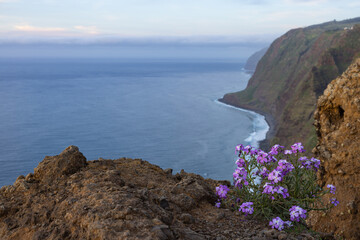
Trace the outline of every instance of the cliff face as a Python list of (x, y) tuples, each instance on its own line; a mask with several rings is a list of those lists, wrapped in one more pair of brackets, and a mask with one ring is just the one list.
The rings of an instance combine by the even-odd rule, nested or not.
[[(360, 18), (339, 22), (333, 22), (292, 30), (288, 32), (273, 42), (268, 50), (258, 64), (255, 73), (249, 81), (247, 88), (240, 92), (226, 94), (220, 101), (236, 106), (254, 110), (267, 115), (271, 115), (274, 121), (270, 122), (272, 130), (268, 135), (271, 144), (280, 143), (284, 145), (289, 145), (295, 142), (302, 141), (307, 149), (311, 149), (316, 143), (315, 129), (313, 127), (313, 115), (317, 98), (323, 91), (329, 82), (342, 73), (360, 53), (360, 24)], [(354, 27), (350, 30), (344, 30), (345, 27)]]
[(71, 145), (59, 155), (45, 158), (34, 171), (26, 176), (20, 176), (12, 186), (5, 186), (0, 189), (0, 239), (4, 240), (9, 239), (98, 239), (193, 239), (197, 240), (208, 239), (266, 239), (270, 236), (278, 236), (276, 232), (266, 229), (268, 223), (263, 224), (254, 220), (245, 219), (239, 212), (234, 213), (228, 210), (214, 207), (216, 199), (215, 192), (215, 185), (222, 184), (229, 184), (229, 182), (204, 179), (198, 175), (183, 172), (173, 175), (171, 169), (165, 170), (140, 159), (133, 160), (124, 158), (115, 160), (103, 160), (87, 161), (77, 147)]
[[(315, 113), (315, 124), (318, 137), (318, 143), (314, 151), (322, 163), (322, 167), (319, 173), (319, 180), (321, 185), (334, 184), (337, 188), (335, 196), (341, 204), (324, 215), (314, 215), (311, 222), (316, 230), (322, 231), (333, 232), (347, 239), (360, 239), (360, 147), (360, 58), (355, 63), (350, 66), (346, 72), (329, 84), (324, 93), (319, 99)], [(326, 202), (330, 199), (324, 199)]]
[(256, 67), (261, 58), (264, 56), (268, 48), (264, 48), (256, 52), (249, 57), (244, 67), (245, 70), (250, 71), (255, 71), (256, 69)]

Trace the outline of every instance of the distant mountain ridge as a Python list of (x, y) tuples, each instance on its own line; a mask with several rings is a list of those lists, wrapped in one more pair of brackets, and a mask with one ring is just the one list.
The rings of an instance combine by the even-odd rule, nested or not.
[(313, 114), (315, 109), (317, 97), (322, 94), (327, 85), (347, 68), (355, 58), (360, 56), (360, 17), (342, 21), (333, 21), (298, 29), (291, 30), (273, 42), (266, 53), (259, 62), (255, 72), (249, 81), (246, 89), (240, 92), (226, 94), (220, 101), (232, 105), (260, 112), (266, 116), (271, 128), (266, 141), (261, 144), (265, 149), (269, 144), (280, 143), (286, 146), (299, 141), (304, 142), (307, 149), (311, 149), (316, 144), (316, 136), (313, 124)]
[(261, 58), (263, 57), (268, 49), (268, 47), (267, 47), (258, 51), (253, 54), (248, 58), (246, 63), (244, 67), (245, 70), (250, 71), (255, 71), (256, 69), (256, 67)]

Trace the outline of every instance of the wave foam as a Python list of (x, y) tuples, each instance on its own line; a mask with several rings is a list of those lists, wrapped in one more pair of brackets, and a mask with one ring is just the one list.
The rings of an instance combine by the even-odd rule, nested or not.
[(253, 121), (253, 131), (250, 135), (250, 136), (245, 139), (246, 142), (253, 147), (258, 148), (259, 146), (259, 142), (265, 139), (266, 138), (266, 134), (269, 130), (270, 128), (263, 115), (257, 113), (252, 111), (232, 106), (221, 102), (215, 99), (215, 103), (244, 112), (251, 114)]

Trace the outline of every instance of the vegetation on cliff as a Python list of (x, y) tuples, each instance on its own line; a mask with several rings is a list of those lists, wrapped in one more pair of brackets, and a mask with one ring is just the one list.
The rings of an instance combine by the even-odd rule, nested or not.
[(306, 148), (310, 149), (315, 146), (316, 142), (315, 130), (313, 126), (313, 116), (317, 98), (323, 91), (331, 80), (341, 74), (360, 53), (360, 24), (360, 18), (357, 18), (338, 22), (334, 21), (308, 27), (291, 30), (274, 41), (257, 66), (255, 73), (249, 81), (247, 88), (240, 92), (226, 94), (220, 101), (236, 106), (253, 110), (265, 114), (272, 128), (268, 135), (268, 142), (263, 143), (263, 148), (280, 142), (288, 147), (291, 143), (299, 141), (303, 142)]

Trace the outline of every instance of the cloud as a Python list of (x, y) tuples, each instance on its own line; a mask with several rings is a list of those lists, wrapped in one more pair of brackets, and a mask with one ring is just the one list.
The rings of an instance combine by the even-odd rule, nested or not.
[(307, 6), (316, 6), (324, 4), (330, 0), (284, 0), (285, 4), (292, 4), (290, 5), (297, 4)]
[(96, 26), (87, 26), (77, 25), (79, 26), (74, 26), (74, 29), (79, 30), (86, 33), (91, 34), (98, 34), (99, 32)]
[(65, 28), (47, 27), (40, 27), (32, 26), (28, 24), (25, 24), (21, 25), (15, 25), (14, 28), (19, 31), (32, 32), (61, 32), (66, 30)]

